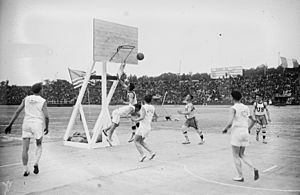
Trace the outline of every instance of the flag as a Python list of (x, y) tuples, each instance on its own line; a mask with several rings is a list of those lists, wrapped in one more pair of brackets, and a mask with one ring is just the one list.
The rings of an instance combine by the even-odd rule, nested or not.
[(282, 66), (284, 68), (292, 68), (293, 67), (293, 63), (292, 59), (289, 59), (285, 57), (280, 57), (281, 61), (281, 65), (279, 66)]
[(293, 68), (298, 68), (299, 67), (299, 63), (298, 63), (297, 59), (292, 59), (293, 64)]
[[(83, 82), (85, 78), (86, 72), (78, 70), (73, 70), (68, 68), (70, 77), (71, 79), (71, 81), (73, 85), (74, 89), (76, 89), (82, 86)], [(90, 80), (89, 79), (89, 84), (94, 84), (94, 82)], [(96, 73), (96, 71), (95, 71), (91, 73), (91, 75), (95, 75)]]

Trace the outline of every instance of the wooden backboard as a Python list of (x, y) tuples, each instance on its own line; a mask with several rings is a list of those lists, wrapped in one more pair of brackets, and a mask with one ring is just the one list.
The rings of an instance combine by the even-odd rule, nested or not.
[[(138, 64), (138, 61), (136, 57), (138, 50), (138, 28), (119, 24), (105, 21), (97, 19), (94, 19), (93, 22), (93, 57), (94, 61), (103, 62), (111, 61), (117, 63), (123, 63), (125, 59), (127, 64)], [(127, 55), (128, 57), (126, 60)]]

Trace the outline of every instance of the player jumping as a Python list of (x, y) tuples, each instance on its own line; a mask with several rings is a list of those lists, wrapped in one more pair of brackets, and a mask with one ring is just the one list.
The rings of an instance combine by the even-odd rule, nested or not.
[[(127, 96), (128, 102), (124, 101), (122, 102), (125, 104), (129, 105), (133, 105), (137, 104), (137, 98), (136, 94), (134, 90), (135, 89), (135, 85), (133, 83), (129, 83), (129, 85), (127, 85), (121, 80), (120, 79), (120, 84), (125, 88), (127, 89)], [(133, 122), (132, 125), (132, 133), (131, 137), (128, 141), (128, 142), (132, 142), (134, 139), (136, 129), (139, 127), (139, 122)], [(138, 115), (138, 113), (134, 112), (134, 114)]]
[(127, 116), (137, 112), (141, 109), (141, 105), (139, 104), (131, 105), (130, 103), (129, 105), (123, 106), (119, 108), (114, 110), (112, 113), (112, 125), (109, 127), (103, 130), (104, 135), (107, 137), (107, 141), (112, 147), (112, 136), (114, 131), (119, 125), (120, 121), (120, 117), (123, 116)]

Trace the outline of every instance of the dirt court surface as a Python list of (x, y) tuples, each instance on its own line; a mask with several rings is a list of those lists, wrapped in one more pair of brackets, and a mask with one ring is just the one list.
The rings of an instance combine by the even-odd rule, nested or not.
[[(49, 108), (50, 120), (50, 134), (44, 137), (43, 153), (40, 163), (40, 173), (36, 176), (32, 171), (34, 152), (34, 141), (30, 147), (29, 165), (31, 173), (27, 178), (22, 176), (23, 167), (21, 162), (22, 142), (20, 138), (23, 113), (15, 123), (11, 135), (7, 136), (3, 135), (3, 129), (10, 119), (17, 107), (13, 106), (0, 106), (0, 128), (1, 132), (0, 141), (0, 192), (10, 194), (300, 194), (300, 106), (269, 107), (272, 121), (268, 126), (268, 144), (264, 144), (255, 140), (255, 128), (251, 134), (251, 144), (246, 150), (246, 154), (260, 171), (260, 179), (254, 182), (252, 171), (243, 163), (243, 170), (245, 182), (241, 183), (232, 181), (232, 177), (236, 176), (231, 150), (229, 134), (224, 135), (220, 133), (226, 125), (229, 106), (197, 106), (197, 117), (203, 130), (206, 141), (204, 145), (198, 145), (199, 139), (198, 135), (191, 129), (188, 133), (191, 141), (189, 145), (180, 144), (184, 139), (180, 129), (184, 121), (183, 117), (176, 114), (176, 110), (183, 109), (183, 106), (166, 106), (166, 111), (160, 106), (156, 107), (158, 114), (162, 116), (169, 114), (174, 118), (178, 117), (179, 121), (165, 121), (163, 116), (158, 121), (153, 123), (151, 135), (146, 141), (158, 155), (152, 160), (146, 159), (143, 163), (139, 162), (139, 155), (133, 143), (127, 143), (131, 133), (130, 123), (128, 119), (122, 118), (120, 127), (115, 130), (121, 142), (119, 146), (94, 149), (81, 149), (63, 145), (62, 138), (66, 129), (72, 108)], [(91, 130), (100, 111), (101, 106), (84, 106), (85, 113)], [(78, 117), (73, 131), (84, 131)], [(111, 111), (119, 106), (110, 106)]]

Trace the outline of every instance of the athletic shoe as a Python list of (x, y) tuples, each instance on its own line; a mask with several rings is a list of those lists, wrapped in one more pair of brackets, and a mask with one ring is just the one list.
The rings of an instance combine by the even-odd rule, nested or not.
[(190, 144), (192, 142), (188, 141), (184, 141), (186, 142), (182, 142), (182, 144)]
[(146, 156), (144, 154), (140, 159), (139, 161), (142, 162), (146, 159)]
[(240, 182), (244, 182), (244, 178), (242, 177), (234, 177), (233, 180), (236, 181)]
[(152, 160), (156, 155), (156, 153), (152, 153), (152, 154), (149, 159), (150, 160)]
[(30, 172), (29, 171), (25, 171), (23, 175), (23, 176), (27, 177), (25, 176), (29, 176)]
[(135, 134), (132, 134), (131, 138), (128, 140), (129, 143), (133, 141), (134, 139)]
[(254, 180), (260, 179), (259, 178), (259, 172), (256, 168), (254, 171)]
[(34, 164), (34, 169), (33, 173), (36, 174), (40, 173), (39, 172), (39, 169), (37, 163), (35, 166)]
[(202, 145), (206, 142), (204, 140), (200, 140), (202, 141), (197, 144)]

